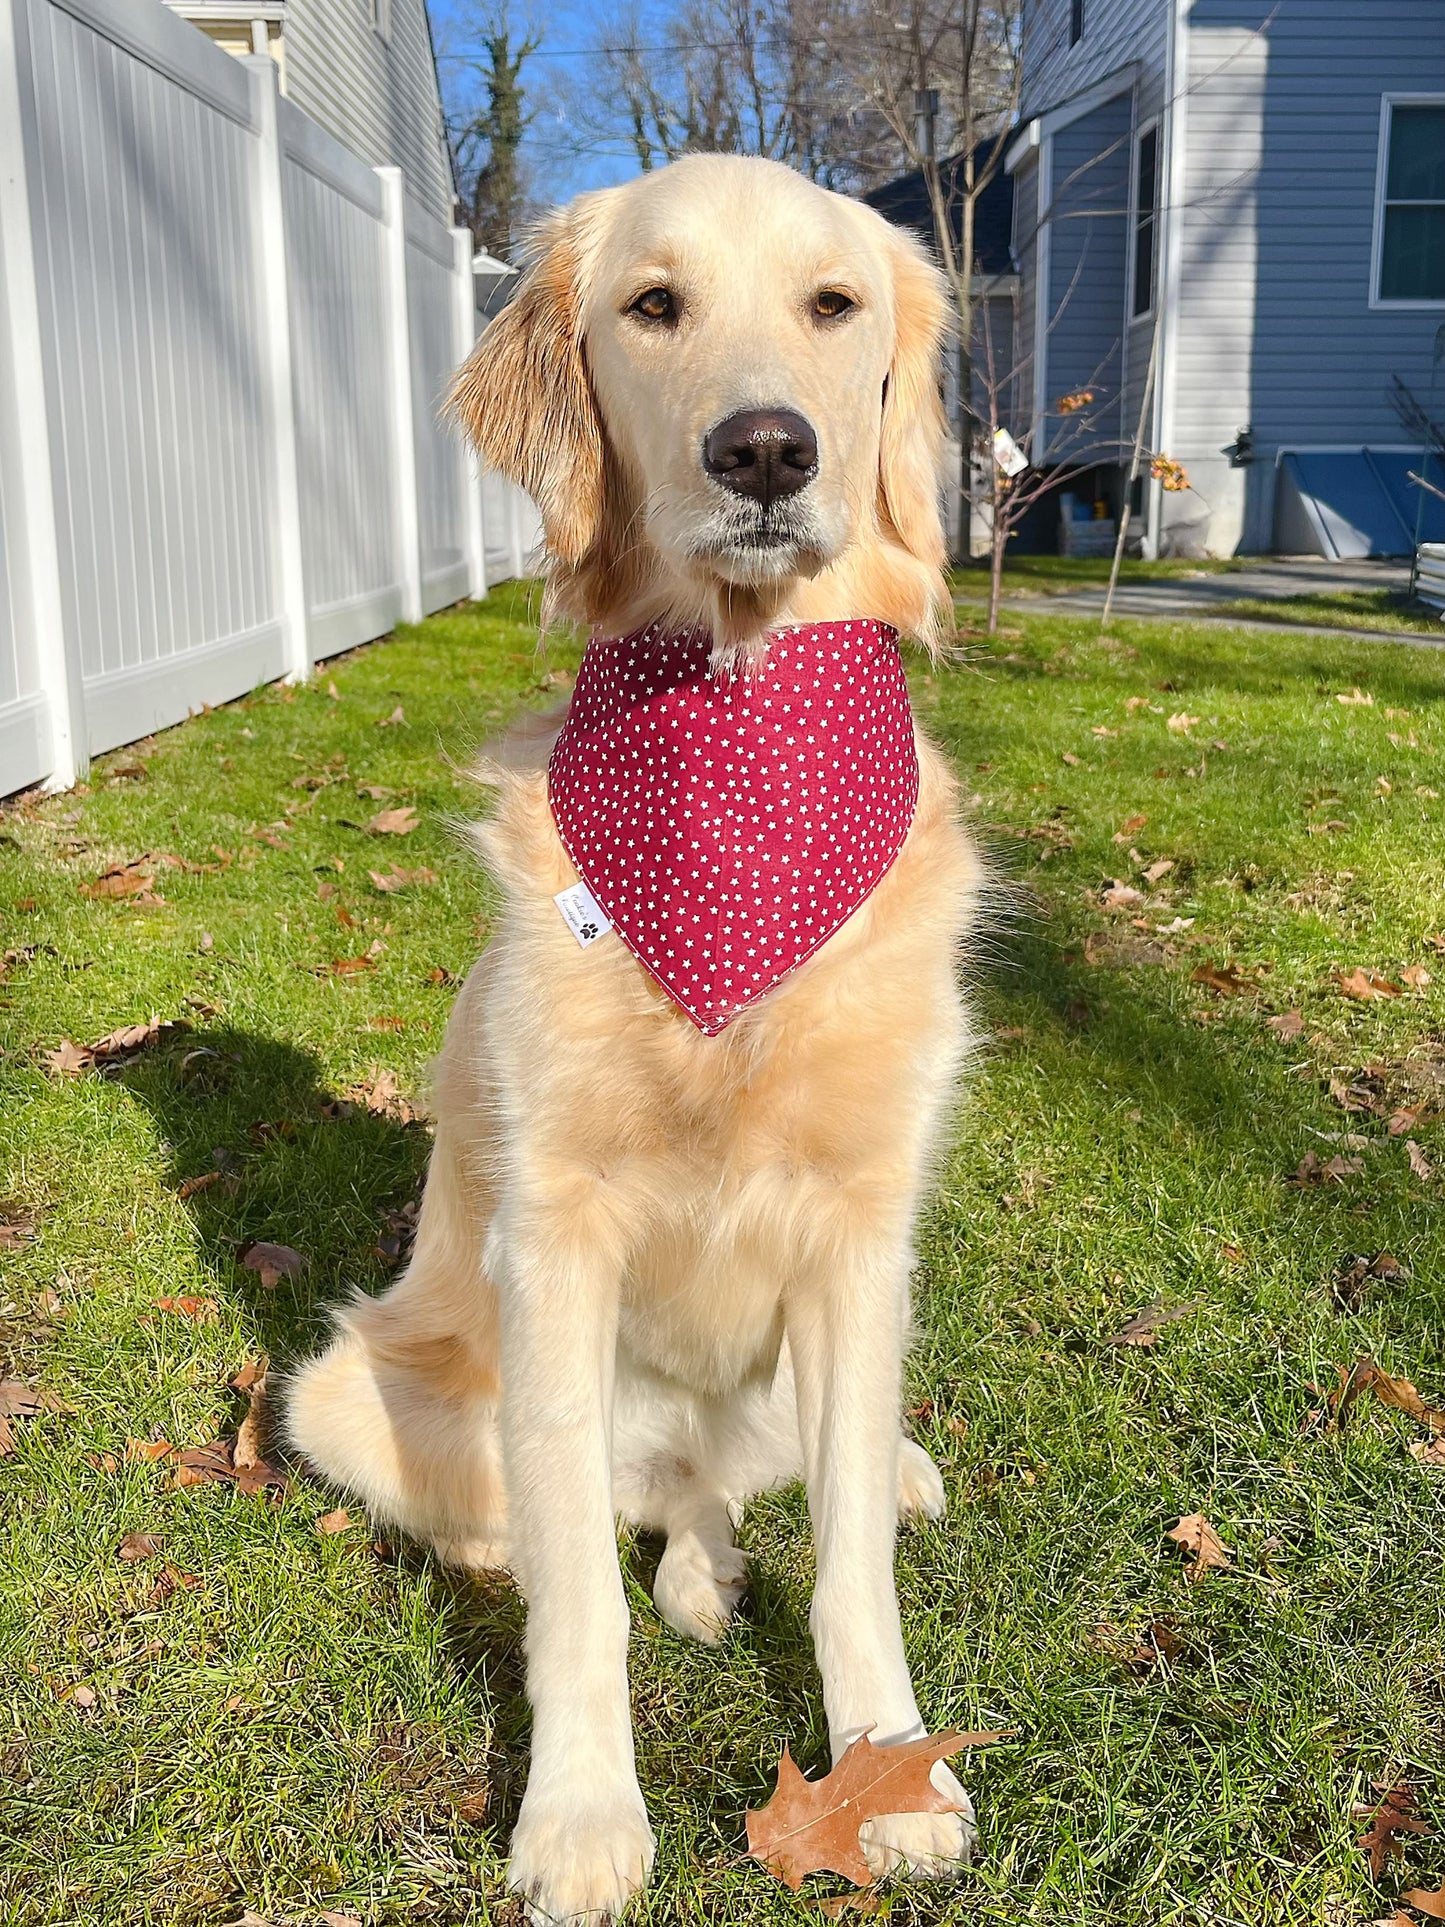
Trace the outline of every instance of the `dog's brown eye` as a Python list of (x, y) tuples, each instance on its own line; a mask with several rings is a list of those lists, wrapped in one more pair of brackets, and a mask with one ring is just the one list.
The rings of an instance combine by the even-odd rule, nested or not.
[(650, 322), (671, 322), (677, 319), (677, 306), (672, 293), (664, 287), (653, 287), (645, 291), (632, 303), (629, 311)]
[(853, 299), (841, 290), (835, 289), (823, 289), (814, 296), (813, 309), (816, 316), (826, 319), (832, 319), (840, 317), (853, 309), (856, 305)]

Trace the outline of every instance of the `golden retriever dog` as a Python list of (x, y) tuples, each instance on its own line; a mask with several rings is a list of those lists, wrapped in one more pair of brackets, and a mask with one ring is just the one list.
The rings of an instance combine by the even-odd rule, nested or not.
[[(654, 1600), (672, 1627), (704, 1642), (719, 1639), (745, 1583), (734, 1530), (747, 1496), (803, 1477), (817, 1543), (811, 1623), (835, 1759), (860, 1733), (895, 1742), (924, 1732), (906, 1661), (892, 1567), (899, 1515), (942, 1513), (940, 1474), (900, 1429), (913, 1228), (949, 1116), (970, 1028), (955, 971), (980, 876), (947, 762), (906, 718), (918, 789), (910, 827), (877, 886), (808, 958), (712, 1036), (704, 1033), (613, 932), (583, 946), (553, 900), (579, 883), (549, 803), (545, 732), (492, 770), (497, 805), (475, 837), (505, 900), (489, 945), (459, 994), (435, 1072), (435, 1148), (413, 1257), (387, 1294), (346, 1305), (329, 1349), (295, 1373), (287, 1398), (294, 1446), (374, 1513), (464, 1567), (510, 1567), (527, 1599), (527, 1687), (534, 1715), (530, 1774), (511, 1845), (510, 1879), (535, 1923), (613, 1918), (647, 1879), (655, 1846), (635, 1767), (615, 1516), (665, 1536)], [(532, 266), (459, 375), (454, 402), (483, 456), (531, 493), (543, 517), (551, 608), (602, 638), (705, 631), (713, 675), (752, 676), (795, 626), (871, 619), (934, 648), (950, 612), (938, 499), (943, 430), (938, 377), (949, 304), (923, 249), (870, 210), (766, 161), (705, 155), (582, 198), (544, 223)], [(946, 1877), (973, 1846), (968, 1796), (942, 1763), (933, 1776), (956, 1810), (870, 1821), (863, 1842), (875, 1871)]]

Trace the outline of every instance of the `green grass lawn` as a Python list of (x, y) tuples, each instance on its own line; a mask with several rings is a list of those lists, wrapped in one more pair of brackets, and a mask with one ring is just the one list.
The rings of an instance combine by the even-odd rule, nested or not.
[(1280, 598), (1236, 598), (1220, 606), (1218, 614), (1245, 621), (1282, 622), (1314, 626), (1432, 636), (1445, 644), (1445, 625), (1436, 611), (1400, 593), (1379, 589), (1305, 594)]
[[(1383, 588), (1264, 597), (1239, 596), (1225, 601), (1212, 600), (1200, 610), (1209, 616), (1246, 622), (1270, 622), (1368, 632), (1426, 635), (1445, 643), (1445, 629), (1438, 612), (1402, 593)], [(1107, 585), (1111, 558), (1009, 555), (1002, 589), (1006, 600), (1064, 595)], [(1191, 559), (1125, 560), (1119, 580), (1125, 585), (1186, 580), (1202, 576), (1229, 575), (1249, 569), (1257, 557)], [(966, 601), (987, 600), (988, 584), (986, 565), (955, 570), (952, 578), (958, 595)], [(1131, 620), (1122, 614), (1110, 622)]]
[[(981, 1858), (956, 1891), (891, 1895), (892, 1921), (1093, 1927), (1345, 1927), (1390, 1915), (1396, 1891), (1445, 1880), (1445, 1466), (1424, 1461), (1425, 1428), (1367, 1395), (1337, 1432), (1310, 1416), (1364, 1353), (1445, 1405), (1445, 955), (1445, 673), (1434, 655), (1401, 648), (1138, 622), (1105, 647), (1087, 620), (1009, 615), (1010, 634), (914, 682), (921, 716), (957, 758), (1001, 891), (970, 968), (989, 1031), (923, 1238), (910, 1425), (946, 1468), (949, 1519), (904, 1536), (897, 1568), (925, 1717), (1018, 1736), (964, 1763), (981, 1812)], [(250, 1909), (269, 1922), (516, 1923), (500, 1881), (527, 1760), (520, 1602), (506, 1583), (463, 1578), (365, 1528), (317, 1533), (337, 1497), (299, 1475), (277, 1501), (218, 1482), (172, 1490), (172, 1462), (125, 1457), (128, 1439), (194, 1446), (233, 1432), (245, 1406), (227, 1380), (262, 1351), (281, 1364), (315, 1341), (327, 1300), (390, 1275), (378, 1243), (425, 1168), (427, 1136), (394, 1098), (419, 1097), (459, 977), (484, 943), (493, 897), (455, 835), (478, 801), (461, 773), (476, 742), (573, 656), (538, 657), (527, 593), (507, 591), (331, 665), (305, 690), (269, 690), (100, 761), (88, 789), (0, 814), (0, 1214), (19, 1227), (0, 1251), (0, 1376), (44, 1385), (66, 1408), (19, 1419), (0, 1476), (0, 1913), (6, 1927), (213, 1927)], [(811, 1554), (799, 1493), (751, 1507), (752, 1598), (717, 1653), (662, 1628), (646, 1596), (656, 1545), (626, 1546), (639, 1761), (661, 1843), (655, 1885), (636, 1917), (664, 1926), (818, 1921), (829, 1880), (794, 1898), (743, 1859), (743, 1810), (765, 1798), (783, 1740), (812, 1772), (826, 1751), (806, 1624)], [(1373, 1883), (1354, 1810), (1404, 1780), (1435, 1831)], [(50, 1075), (44, 1054), (155, 1017), (185, 1025), (103, 1071)], [(1231, 1549), (1233, 1567), (1192, 1584), (1168, 1529), (1198, 1511)], [(294, 1246), (308, 1267), (268, 1291), (236, 1254), (253, 1237)], [(129, 898), (82, 894), (109, 867), (149, 854), (153, 887)], [(1106, 1342), (1154, 1300), (1181, 1313), (1146, 1350)], [(1336, 975), (1378, 970), (1403, 994), (1354, 1002)], [(375, 813), (411, 806), (418, 825), (405, 836), (368, 834)], [(396, 866), (435, 873), (388, 895), (369, 880)], [(157, 1307), (158, 1299), (213, 1299), (213, 1323)], [(1337, 1291), (1341, 1267), (1385, 1251), (1388, 1264)], [(162, 1538), (156, 1558), (120, 1560), (130, 1533)], [(1290, 1183), (1309, 1153), (1341, 1181)], [(1141, 898), (1101, 901), (1115, 879)]]

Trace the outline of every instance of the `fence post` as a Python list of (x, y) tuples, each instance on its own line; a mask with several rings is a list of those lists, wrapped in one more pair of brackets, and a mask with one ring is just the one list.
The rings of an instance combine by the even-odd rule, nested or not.
[(406, 239), (404, 179), (400, 167), (376, 167), (381, 186), (384, 206), (391, 416), (393, 424), (397, 565), (402, 619), (411, 623), (422, 620), (420, 527), (407, 288)]
[[(459, 463), (468, 568), (468, 594), (474, 599), (482, 599), (488, 592), (480, 469), (468, 436), (458, 428)], [(468, 358), (477, 338), (475, 283), (471, 265), (475, 245), (469, 229), (452, 229), (456, 328), (455, 357), (458, 368)]]
[(277, 596), (288, 682), (305, 681), (312, 669), (305, 590), (285, 234), (277, 69), (268, 55), (242, 56), (249, 78), (257, 138), (257, 214), (260, 279), (259, 301), (267, 420), (271, 450), (272, 531), (276, 546)]
[[(31, 155), (38, 153), (38, 135), (29, 85), (30, 47), (24, 0), (0, 0), (0, 302), (4, 309), (0, 340), (9, 339), (11, 366), (0, 366), (0, 383), (11, 383), (9, 398), (0, 392), (0, 430), (13, 423), (14, 435), (0, 432), (0, 489), (18, 518), (20, 537), (8, 561), (19, 592), (17, 617), (28, 624), (34, 637), (40, 692), (47, 698), (51, 735), (50, 769), (44, 780), (46, 788), (65, 789), (87, 774), (88, 750), (79, 639), (66, 633), (55, 493), (58, 459), (49, 418), (42, 324), (27, 166)], [(0, 793), (12, 786), (0, 780)]]

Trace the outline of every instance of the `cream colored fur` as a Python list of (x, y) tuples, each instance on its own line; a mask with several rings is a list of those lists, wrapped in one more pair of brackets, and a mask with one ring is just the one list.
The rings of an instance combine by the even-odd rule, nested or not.
[[(867, 1728), (882, 1742), (922, 1731), (904, 1654), (891, 1565), (898, 1513), (943, 1511), (938, 1471), (898, 1430), (914, 1226), (970, 1035), (954, 969), (979, 878), (947, 762), (920, 737), (921, 797), (904, 850), (869, 900), (806, 965), (712, 1040), (701, 1035), (612, 936), (580, 950), (551, 900), (575, 880), (545, 799), (546, 731), (492, 769), (498, 801), (476, 841), (506, 900), (494, 936), (457, 1000), (436, 1072), (436, 1147), (414, 1257), (390, 1292), (343, 1308), (332, 1346), (291, 1380), (288, 1423), (297, 1448), (383, 1518), (465, 1566), (510, 1565), (528, 1597), (528, 1688), (534, 1711), (532, 1770), (512, 1844), (511, 1879), (537, 1923), (612, 1917), (647, 1878), (654, 1843), (635, 1774), (614, 1514), (667, 1535), (654, 1598), (671, 1625), (707, 1642), (718, 1639), (745, 1582), (733, 1526), (747, 1495), (804, 1476), (818, 1549), (812, 1624), (834, 1755)], [(771, 625), (873, 615), (932, 644), (947, 606), (936, 495), (941, 428), (936, 376), (946, 304), (923, 254), (875, 216), (769, 163), (707, 157), (580, 201), (544, 229), (538, 261), (459, 379), (457, 400), (483, 450), (533, 491), (545, 517), (556, 605), (611, 633), (654, 618), (708, 621), (722, 651), (758, 652)], [(821, 457), (796, 548), (750, 562), (733, 505), (701, 468), (701, 436), (733, 408), (799, 408), (817, 427)], [(967, 1796), (941, 1765), (934, 1774), (962, 1811), (871, 1822), (865, 1840), (874, 1866), (937, 1875), (958, 1865), (973, 1841)], [(640, 328), (628, 305), (652, 284), (680, 289), (683, 320), (668, 339)], [(843, 287), (858, 303), (844, 322), (821, 326), (811, 307), (819, 287)]]

